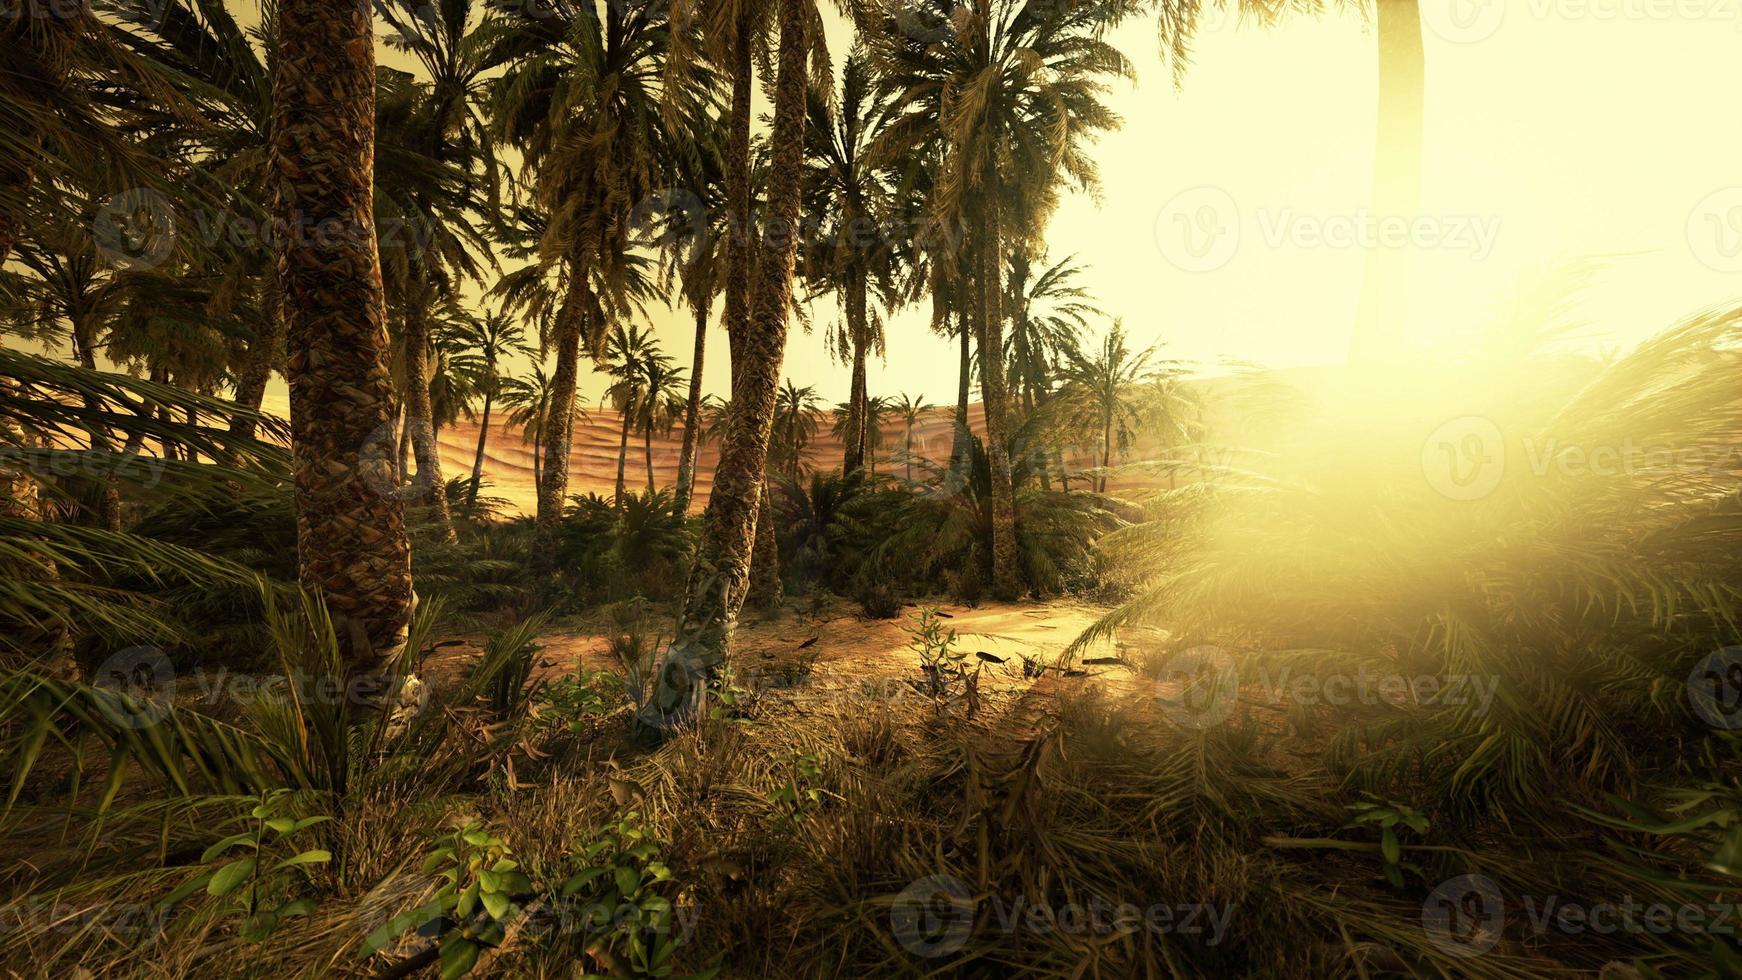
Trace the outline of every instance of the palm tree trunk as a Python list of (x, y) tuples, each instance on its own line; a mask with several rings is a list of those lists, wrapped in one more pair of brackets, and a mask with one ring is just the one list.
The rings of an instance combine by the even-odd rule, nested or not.
[(554, 341), (557, 355), (542, 434), (543, 470), (540, 477), (536, 519), (541, 528), (539, 544), (535, 545), (535, 562), (550, 561), (548, 533), (561, 517), (568, 490), (574, 407), (578, 382), (578, 365), (584, 318), (590, 307), (585, 285), (578, 271), (572, 267), (569, 292), (557, 317)]
[(911, 484), (912, 480), (912, 467), (911, 463), (912, 449), (912, 437), (913, 425), (911, 420), (906, 423), (904, 438), (905, 480)]
[(969, 404), (971, 389), (972, 367), (971, 329), (967, 312), (963, 310), (958, 316), (958, 332), (960, 340), (960, 361), (958, 387), (958, 399), (955, 416), (951, 455), (950, 473), (957, 479), (966, 481), (970, 458), (969, 443), (971, 431), (969, 425)]
[(675, 512), (680, 515), (687, 514), (693, 493), (699, 450), (698, 434), (706, 337), (708, 322), (708, 308), (704, 302), (696, 302), (695, 307), (695, 339), (693, 360), (683, 426), (684, 430), (677, 480)]
[[(852, 359), (852, 376), (845, 436), (843, 475), (849, 475), (864, 466), (869, 441), (867, 434), (866, 348), (869, 342), (865, 275), (859, 268), (849, 273), (846, 289), (848, 329)], [(850, 226), (854, 220), (850, 209), (844, 219)]]
[[(740, 338), (734, 337), (733, 411), (725, 434), (698, 558), (687, 589), (676, 642), (661, 677), (662, 692), (653, 708), (666, 711), (688, 697), (687, 690), (673, 690), (672, 668), (676, 662), (711, 669), (726, 657), (736, 618), (745, 598), (765, 483), (764, 469), (784, 352), (796, 249), (802, 175), (805, 96), (808, 82), (809, 28), (804, 0), (781, 0), (778, 57), (768, 194), (769, 234), (762, 237), (749, 321)], [(734, 118), (735, 127), (748, 121)]]
[(419, 485), (418, 502), (430, 508), (436, 525), (443, 538), (451, 544), (458, 540), (452, 521), (441, 464), (430, 391), (431, 340), (426, 313), (420, 302), (414, 300), (406, 310), (404, 329), (406, 360), (406, 410)]
[(485, 390), (482, 408), (480, 429), (467, 494), (467, 502), (469, 507), (476, 505), (481, 483), (481, 479), (488, 441), (495, 382), (495, 365), (490, 365), (488, 369), (492, 379), (489, 387)]
[[(97, 524), (112, 533), (121, 531), (121, 503), (119, 489), (112, 477), (103, 480), (98, 490)], [(75, 354), (81, 367), (88, 371), (95, 371), (94, 341), (88, 324), (83, 315), (75, 314), (71, 331)], [(110, 432), (102, 425), (94, 425), (90, 430), (90, 449), (97, 452), (110, 452), (114, 448)], [(86, 396), (85, 408), (94, 415), (102, 409), (94, 397)]]
[(275, 83), (272, 158), (283, 187), (286, 227), (342, 228), (345, 234), (312, 236), (292, 243), (284, 258), (286, 323), (300, 579), (304, 588), (323, 596), (334, 619), (349, 673), (376, 673), (391, 665), (406, 643), (414, 601), (404, 507), (379, 470), (371, 471), (362, 455), (372, 436), (392, 424), (393, 384), (387, 361), (388, 339), (373, 210), (375, 85), (374, 39), (369, 6), (325, 0), (281, 0), (278, 8), (279, 60)]
[(626, 465), (627, 447), (632, 425), (632, 405), (626, 399), (622, 409), (621, 438), (615, 490), (615, 503), (617, 507), (622, 508), (626, 492)]
[(1007, 394), (1004, 378), (1002, 331), (1001, 246), (997, 199), (989, 196), (983, 204), (982, 235), (979, 243), (981, 278), (979, 285), (981, 318), (980, 363), (987, 432), (987, 454), (991, 469), (993, 588), (994, 597), (1009, 602), (1019, 597), (1022, 591), (1016, 539), (1016, 515), (1010, 462)]
[[(650, 498), (656, 491), (652, 445), (653, 419), (649, 417), (643, 431), (644, 441), (644, 457), (646, 469), (648, 492)], [(654, 410), (651, 405), (647, 407), (650, 413)]]
[[(1379, 93), (1371, 209), (1379, 219), (1413, 219), (1419, 208), (1422, 175), (1425, 67), (1418, 0), (1377, 0), (1377, 13)], [(1351, 362), (1360, 365), (1387, 364), (1401, 356), (1405, 339), (1411, 254), (1410, 249), (1371, 245), (1365, 255), (1364, 276), (1351, 350)]]
[(751, 558), (751, 577), (746, 602), (756, 608), (767, 609), (778, 603), (783, 591), (780, 573), (780, 559), (771, 502), (771, 486), (765, 481), (758, 507), (759, 512)]

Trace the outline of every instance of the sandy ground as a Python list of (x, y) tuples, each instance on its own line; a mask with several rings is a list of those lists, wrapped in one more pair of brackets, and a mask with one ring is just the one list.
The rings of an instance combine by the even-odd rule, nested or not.
[[(859, 615), (855, 604), (840, 600), (813, 617), (788, 605), (771, 615), (747, 614), (740, 624), (735, 641), (735, 661), (742, 672), (777, 670), (793, 661), (815, 659), (817, 669), (866, 676), (911, 671), (916, 663), (906, 630), (921, 607), (909, 604), (898, 619), (870, 620)], [(1021, 675), (1023, 658), (1049, 663), (1105, 610), (1068, 602), (1038, 604), (985, 604), (975, 607), (944, 604), (936, 606), (970, 654), (984, 652), (1007, 661), (1002, 666), (976, 657), (992, 673)], [(545, 635), (542, 659), (545, 670), (561, 671), (615, 667), (604, 635), (568, 630)], [(1090, 656), (1110, 654), (1111, 646)]]

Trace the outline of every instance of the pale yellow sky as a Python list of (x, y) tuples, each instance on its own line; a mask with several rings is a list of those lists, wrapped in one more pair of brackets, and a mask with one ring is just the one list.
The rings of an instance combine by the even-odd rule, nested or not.
[[(1411, 333), (1419, 344), (1442, 345), (1481, 328), (1519, 275), (1548, 263), (1594, 254), (1625, 253), (1584, 296), (1595, 345), (1625, 346), (1693, 310), (1742, 294), (1742, 60), (1742, 0), (1423, 0), (1427, 75), (1426, 148), (1421, 220), (1401, 232), (1414, 257)], [(1361, 233), (1394, 234), (1366, 219), (1376, 95), (1375, 39), (1358, 12), (1344, 11), (1263, 28), (1212, 15), (1179, 90), (1160, 58), (1152, 17), (1121, 26), (1112, 39), (1137, 64), (1138, 82), (1115, 82), (1109, 102), (1126, 120), (1095, 149), (1104, 177), (1101, 200), (1073, 194), (1055, 217), (1048, 237), (1054, 257), (1076, 253), (1101, 304), (1143, 342), (1163, 342), (1165, 354), (1212, 368), (1229, 358), (1278, 367), (1339, 363), (1348, 344), (1362, 272)], [(928, 332), (929, 310), (915, 307), (891, 319), (887, 361), (871, 365), (871, 393), (915, 392), (937, 403), (953, 402), (957, 356), (951, 343)], [(846, 396), (848, 369), (827, 357), (821, 336), (793, 329), (786, 372), (834, 401)], [(655, 330), (678, 361), (688, 363), (694, 327), (686, 312), (654, 311)], [(706, 389), (723, 394), (728, 386), (725, 337), (716, 320), (710, 339)], [(851, 28), (837, 17), (829, 32), (837, 65), (849, 47)], [(839, 315), (827, 298), (813, 310), (820, 327)], [(594, 402), (604, 382), (588, 375), (581, 390)]]

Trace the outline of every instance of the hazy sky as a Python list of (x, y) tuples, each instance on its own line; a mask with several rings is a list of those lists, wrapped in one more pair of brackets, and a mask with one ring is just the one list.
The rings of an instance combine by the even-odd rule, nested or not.
[[(1587, 294), (1582, 308), (1607, 346), (1631, 343), (1681, 314), (1742, 293), (1742, 43), (1742, 3), (1725, 0), (1423, 0), (1427, 91), (1423, 220), (1402, 234), (1415, 244), (1411, 333), (1421, 343), (1443, 343), (1480, 326), (1522, 273), (1545, 263), (1596, 253), (1626, 253)], [(1101, 200), (1075, 194), (1056, 215), (1048, 237), (1054, 256), (1077, 254), (1102, 305), (1143, 341), (1162, 341), (1169, 355), (1211, 365), (1230, 358), (1278, 366), (1335, 363), (1344, 358), (1361, 278), (1360, 232), (1395, 233), (1366, 220), (1377, 74), (1373, 33), (1357, 12), (1262, 27), (1229, 19), (1207, 26), (1179, 90), (1159, 56), (1153, 19), (1128, 23), (1112, 39), (1138, 66), (1137, 84), (1116, 83), (1110, 101), (1126, 124), (1100, 140)], [(887, 362), (871, 368), (872, 392), (922, 391), (937, 403), (953, 401), (956, 359), (947, 341), (929, 334), (926, 312), (915, 310), (892, 322)], [(828, 361), (820, 337), (793, 334), (787, 371), (836, 399), (846, 396), (847, 370)], [(689, 351), (688, 332), (661, 323), (670, 348)], [(706, 375), (711, 390), (724, 389), (727, 375), (716, 360)], [(843, 23), (831, 38), (838, 61), (851, 33)]]
[[(1109, 100), (1126, 122), (1094, 148), (1104, 177), (1100, 199), (1071, 195), (1053, 220), (1048, 237), (1054, 258), (1075, 253), (1099, 302), (1140, 341), (1165, 343), (1164, 354), (1211, 368), (1229, 359), (1281, 367), (1335, 363), (1344, 359), (1362, 274), (1362, 240), (1403, 241), (1414, 255), (1411, 333), (1418, 343), (1445, 344), (1481, 327), (1520, 276), (1549, 263), (1594, 254), (1621, 254), (1583, 299), (1598, 344), (1625, 346), (1691, 311), (1742, 293), (1742, 0), (1423, 0), (1427, 75), (1425, 176), (1420, 220), (1400, 230), (1367, 215), (1376, 95), (1376, 55), (1372, 30), (1354, 10), (1292, 20), (1268, 29), (1211, 14), (1180, 88), (1160, 58), (1153, 18), (1131, 21), (1111, 38), (1137, 65), (1137, 83), (1115, 82)], [(887, 361), (871, 365), (871, 392), (921, 392), (936, 404), (953, 402), (957, 356), (951, 343), (929, 332), (929, 309), (911, 309), (890, 321)], [(790, 336), (786, 372), (836, 402), (846, 397), (848, 371), (826, 354), (820, 330), (839, 315), (831, 298), (813, 309), (819, 333)], [(655, 327), (670, 353), (688, 364), (694, 323), (686, 313), (654, 311)], [(726, 343), (715, 317), (705, 378), (710, 392), (727, 390)], [(829, 32), (837, 66), (850, 46), (851, 28), (837, 17)], [(603, 381), (583, 375), (582, 391), (595, 403)]]

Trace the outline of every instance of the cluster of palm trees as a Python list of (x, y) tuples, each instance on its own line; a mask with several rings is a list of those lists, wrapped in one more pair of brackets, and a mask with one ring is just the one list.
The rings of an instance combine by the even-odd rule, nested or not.
[[(1106, 82), (1132, 73), (1104, 32), (1150, 5), (1133, 0), (856, 0), (842, 5), (856, 32), (836, 78), (816, 0), (392, 0), (339, 4), (318, 0), (98, 0), (90, 5), (25, 3), (0, 23), (14, 64), (0, 86), (0, 253), (13, 332), (69, 344), (87, 368), (101, 355), (154, 379), (257, 408), (274, 370), (288, 379), (302, 584), (328, 597), (362, 668), (380, 665), (403, 642), (413, 602), (405, 505), (423, 505), (438, 528), (453, 534), (435, 429), (465, 414), (483, 423), (464, 499), (476, 503), (493, 412), (536, 442), (537, 526), (552, 528), (566, 505), (583, 354), (611, 378), (607, 397), (623, 414), (616, 496), (625, 496), (627, 442), (683, 426), (677, 506), (692, 498), (700, 438), (717, 431), (720, 455), (676, 645), (718, 656), (745, 595), (769, 471), (797, 473), (820, 406), (804, 389), (780, 386), (789, 322), (810, 300), (832, 295), (842, 314), (825, 339), (852, 371), (836, 423), (850, 473), (872, 459), (890, 401), (867, 391), (867, 359), (884, 351), (884, 318), (905, 305), (929, 302), (934, 329), (961, 342), (954, 459), (967, 459), (969, 387), (980, 385), (991, 467), (993, 593), (1020, 595), (1011, 451), (1019, 427), (1069, 391), (1092, 391), (1075, 337), (1094, 314), (1069, 261), (1047, 265), (1039, 241), (1063, 191), (1097, 186), (1089, 141), (1120, 121), (1103, 103)], [(693, 363), (682, 369), (637, 325), (650, 302), (676, 298), (695, 315)], [(730, 410), (711, 413), (700, 392), (709, 315), (721, 296), (731, 364)], [(1200, 5), (1161, 4), (1163, 37), (1182, 52)], [(1099, 426), (1102, 463), (1116, 448), (1120, 411), (1055, 413)], [(752, 94), (760, 73), (771, 110), (756, 126)], [(112, 486), (96, 504), (106, 525), (120, 520)], [(506, 372), (529, 349), (541, 365), (524, 378)], [(379, 41), (416, 72), (376, 64)], [(924, 403), (902, 403), (909, 444)]]

